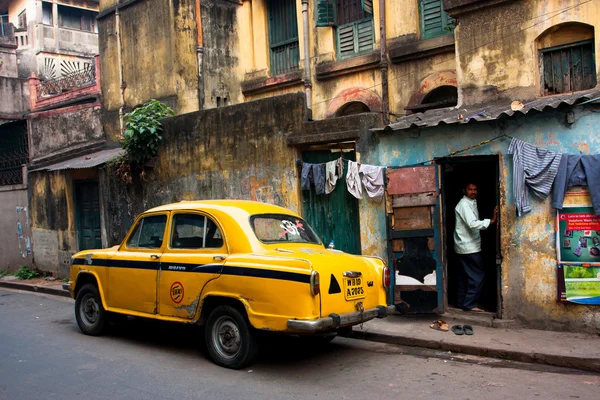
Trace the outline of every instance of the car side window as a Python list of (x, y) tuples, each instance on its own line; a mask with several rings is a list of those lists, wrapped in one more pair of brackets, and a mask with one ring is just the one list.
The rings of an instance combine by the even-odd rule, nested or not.
[(136, 226), (133, 233), (127, 243), (127, 248), (148, 248), (153, 249), (160, 248), (162, 245), (167, 218), (167, 215), (156, 215), (142, 218)]
[(173, 228), (170, 247), (174, 249), (190, 249), (213, 248), (221, 248), (223, 245), (223, 239), (220, 231), (215, 222), (211, 219), (202, 215), (196, 214), (176, 214), (173, 218)]

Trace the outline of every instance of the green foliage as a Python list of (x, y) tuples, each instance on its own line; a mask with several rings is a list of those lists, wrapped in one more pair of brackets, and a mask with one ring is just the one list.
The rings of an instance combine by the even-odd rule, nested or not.
[(582, 291), (600, 291), (600, 281), (596, 282), (566, 282), (565, 284), (565, 288), (569, 291), (573, 291), (577, 290)]
[(157, 154), (159, 144), (162, 139), (161, 135), (163, 128), (160, 119), (174, 115), (173, 109), (157, 100), (152, 99), (129, 113), (125, 114), (123, 118), (124, 124), (124, 138), (122, 142), (122, 147), (127, 151), (127, 160), (131, 163), (140, 165), (145, 163), (151, 159)]
[(598, 272), (598, 268), (589, 267), (573, 266), (565, 266), (565, 278), (593, 278), (597, 277)]
[(9, 274), (10, 273), (6, 270), (2, 269), (0, 269), (0, 278), (5, 276)]
[(23, 280), (28, 280), (40, 277), (40, 273), (38, 271), (30, 269), (30, 268), (26, 266), (22, 266), (16, 271), (15, 275), (18, 279)]

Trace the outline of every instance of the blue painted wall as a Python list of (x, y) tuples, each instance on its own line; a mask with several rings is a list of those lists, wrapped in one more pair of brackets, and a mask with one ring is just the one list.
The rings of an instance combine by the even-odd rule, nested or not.
[[(516, 217), (514, 205), (512, 156), (506, 154), (511, 139), (501, 139), (462, 153), (457, 156), (488, 155), (500, 155), (501, 228), (503, 265), (502, 272), (503, 319), (517, 319), (533, 326), (556, 329), (597, 331), (600, 327), (600, 307), (564, 304), (557, 302), (556, 273), (555, 221), (557, 211), (550, 207), (550, 197), (543, 201), (531, 198), (533, 210), (521, 217)], [(435, 158), (446, 157), (451, 153), (504, 134), (517, 138), (543, 148), (563, 153), (586, 154), (600, 154), (600, 107), (595, 104), (542, 112), (533, 111), (528, 114), (491, 122), (471, 122), (467, 124), (448, 125), (399, 131), (392, 133), (377, 133), (377, 157), (371, 157), (371, 162), (389, 166), (401, 166), (421, 163)], [(566, 116), (567, 111), (574, 111), (575, 123), (567, 125)], [(379, 221), (385, 221), (385, 210), (378, 210)], [(380, 231), (385, 236), (385, 229)]]

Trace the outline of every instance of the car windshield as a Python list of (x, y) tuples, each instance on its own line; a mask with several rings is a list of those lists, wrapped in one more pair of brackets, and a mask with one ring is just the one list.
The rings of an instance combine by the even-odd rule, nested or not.
[(290, 215), (280, 214), (265, 214), (263, 215), (255, 215), (251, 217), (251, 225), (258, 239), (265, 243), (304, 243), (321, 244), (320, 240), (307, 223), (301, 219)]

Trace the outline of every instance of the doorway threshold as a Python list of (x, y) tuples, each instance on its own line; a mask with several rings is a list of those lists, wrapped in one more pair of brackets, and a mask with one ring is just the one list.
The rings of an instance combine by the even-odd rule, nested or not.
[(465, 311), (458, 308), (448, 307), (446, 312), (442, 314), (445, 318), (480, 326), (491, 327), (493, 326), (493, 321), (497, 313), (489, 312), (479, 312)]

